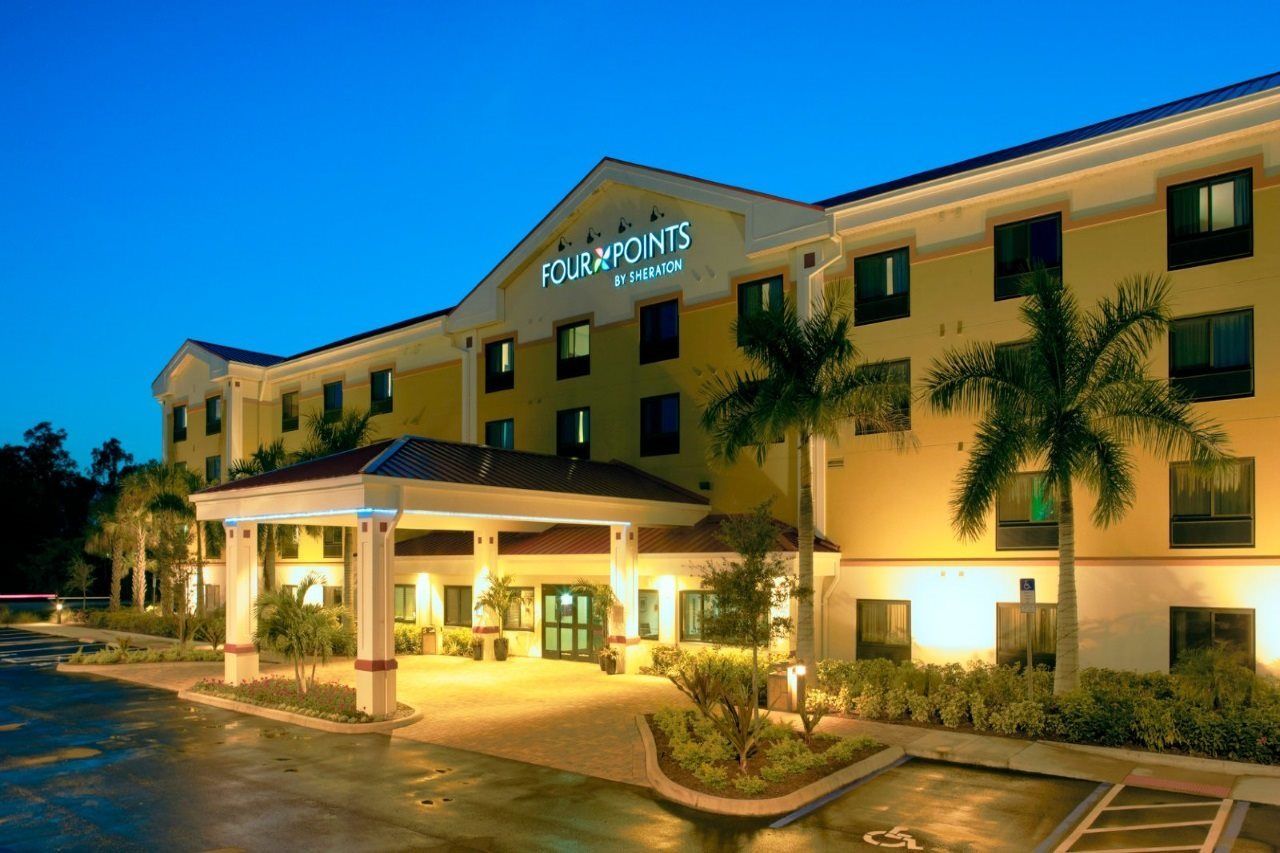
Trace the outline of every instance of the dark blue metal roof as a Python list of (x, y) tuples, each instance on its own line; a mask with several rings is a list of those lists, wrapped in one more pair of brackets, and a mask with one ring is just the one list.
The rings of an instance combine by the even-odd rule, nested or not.
[(283, 357), (193, 339), (191, 342), (226, 360), (258, 366), (270, 366), (285, 360)]
[(1280, 86), (1280, 71), (1174, 101), (990, 153), (867, 187), (817, 202), (820, 207), (832, 207), (868, 198), (912, 186), (1080, 142), (1257, 93)]

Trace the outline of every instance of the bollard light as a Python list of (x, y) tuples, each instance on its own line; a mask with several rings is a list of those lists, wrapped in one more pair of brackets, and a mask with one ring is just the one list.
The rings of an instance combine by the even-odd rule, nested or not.
[(60, 624), (62, 623), (62, 619), (63, 603), (60, 599), (55, 602), (55, 608), (57, 615), (57, 623)]

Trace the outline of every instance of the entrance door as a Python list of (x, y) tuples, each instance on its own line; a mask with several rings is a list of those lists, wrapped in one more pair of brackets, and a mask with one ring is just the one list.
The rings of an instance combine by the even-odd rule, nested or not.
[(571, 587), (559, 585), (543, 585), (543, 644), (542, 657), (566, 660), (595, 661), (598, 643), (590, 624), (591, 595), (574, 593)]

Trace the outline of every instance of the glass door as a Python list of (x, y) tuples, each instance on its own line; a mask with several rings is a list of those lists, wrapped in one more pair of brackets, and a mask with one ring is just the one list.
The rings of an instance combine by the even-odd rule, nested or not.
[(542, 657), (565, 660), (595, 661), (598, 644), (590, 625), (591, 595), (575, 593), (568, 585), (544, 585), (542, 589), (543, 599)]

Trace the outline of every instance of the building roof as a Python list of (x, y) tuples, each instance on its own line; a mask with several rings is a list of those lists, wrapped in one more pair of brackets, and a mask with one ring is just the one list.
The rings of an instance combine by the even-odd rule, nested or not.
[[(598, 525), (558, 524), (538, 533), (502, 532), (499, 538), (499, 554), (508, 556), (571, 555), (607, 554), (609, 550), (609, 528)], [(720, 537), (720, 527), (725, 515), (710, 515), (691, 527), (640, 528), (638, 548), (641, 554), (706, 554), (725, 553), (731, 550)], [(396, 543), (395, 556), (439, 557), (470, 556), (473, 552), (472, 536), (468, 531), (431, 531)], [(799, 548), (796, 528), (776, 521), (779, 533), (775, 550), (785, 553), (795, 553)], [(839, 547), (829, 540), (817, 536), (814, 550), (819, 553), (839, 553)]]
[(257, 366), (270, 366), (285, 360), (284, 357), (203, 341), (191, 339), (192, 343), (226, 360)]
[(989, 166), (1085, 141), (1271, 89), (1280, 87), (1280, 72), (1275, 72), (1120, 116), (925, 171), (859, 189), (817, 202), (822, 207), (833, 207)]
[(619, 461), (601, 462), (410, 436), (387, 439), (357, 449), (298, 463), (278, 470), (217, 485), (202, 491), (216, 493), (359, 474), (426, 481), (495, 487), (623, 499), (660, 501), (699, 505), (709, 504), (707, 498)]

